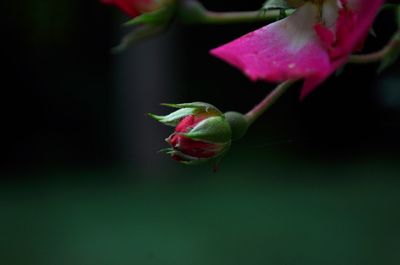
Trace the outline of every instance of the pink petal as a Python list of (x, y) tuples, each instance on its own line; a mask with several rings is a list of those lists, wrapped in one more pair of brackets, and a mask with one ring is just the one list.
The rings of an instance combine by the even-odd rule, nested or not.
[[(306, 77), (301, 93), (301, 98), (303, 98), (309, 94), (314, 88), (320, 84), (332, 73), (347, 62), (348, 56), (359, 48), (360, 44), (364, 41), (368, 34), (368, 32), (381, 6), (385, 2), (382, 0), (372, 0), (368, 1), (362, 0), (341, 0), (344, 8), (339, 11), (339, 14), (336, 24), (336, 46), (332, 46), (329, 52), (331, 59), (330, 71), (325, 74), (326, 75)], [(323, 40), (327, 38), (325, 30), (315, 29), (323, 45), (328, 44)]]
[(110, 5), (114, 5), (131, 17), (135, 17), (139, 15), (139, 11), (136, 8), (133, 2), (124, 0), (101, 0), (102, 3)]
[(212, 54), (224, 60), (240, 69), (252, 80), (262, 80), (280, 82), (289, 79), (304, 78), (304, 85), (301, 94), (302, 99), (339, 67), (346, 63), (349, 55), (356, 50), (366, 37), (380, 7), (385, 2), (381, 0), (339, 0), (325, 0), (323, 8), (323, 18), (324, 24), (320, 24), (317, 20), (319, 14), (315, 5), (308, 2), (301, 7), (292, 15), (287, 18), (264, 27), (211, 51)]
[(303, 86), (301, 90), (300, 96), (300, 100), (304, 99), (310, 93), (327, 78), (338, 68), (347, 62), (347, 57), (342, 58), (342, 59), (332, 63), (330, 67), (330, 70), (324, 74), (319, 76), (314, 75), (314, 76), (305, 77)]
[(314, 29), (318, 36), (320, 40), (322, 45), (327, 49), (329, 49), (334, 44), (335, 40), (335, 36), (333, 32), (326, 27), (319, 23), (314, 26)]
[(316, 24), (317, 11), (315, 5), (307, 3), (301, 7), (293, 14), (287, 18), (271, 24), (246, 35), (232, 42), (217, 48), (211, 51), (212, 54), (224, 60), (242, 70), (247, 76), (253, 80), (264, 80), (276, 82), (280, 82), (289, 79), (296, 79), (311, 76), (325, 76), (330, 70), (330, 65), (328, 53), (321, 45), (314, 31), (313, 25)]
[[(355, 13), (355, 26), (353, 32), (344, 37), (344, 39), (342, 47), (349, 53), (353, 52), (358, 46), (367, 36), (374, 20), (380, 8), (385, 1), (383, 0), (347, 0), (347, 5), (350, 10)], [(348, 21), (342, 21), (338, 20), (338, 23), (345, 23)]]

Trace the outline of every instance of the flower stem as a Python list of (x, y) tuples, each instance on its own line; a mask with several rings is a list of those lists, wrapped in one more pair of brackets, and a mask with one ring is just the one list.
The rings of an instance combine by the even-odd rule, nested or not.
[(206, 11), (204, 14), (204, 20), (200, 21), (200, 23), (213, 24), (227, 24), (236, 23), (253, 22), (266, 21), (276, 19), (279, 17), (279, 11), (275, 10), (263, 14), (259, 11), (253, 11), (231, 12), (220, 12)]
[(256, 120), (274, 103), (275, 103), (278, 98), (286, 92), (288, 88), (292, 86), (297, 80), (288, 80), (280, 84), (272, 91), (257, 105), (245, 115), (245, 116), (250, 126)]
[(368, 54), (356, 55), (351, 55), (348, 62), (351, 63), (363, 64), (377, 62), (381, 60), (385, 57), (395, 49), (399, 49), (400, 47), (400, 30), (398, 30), (393, 36), (387, 45), (379, 51)]
[(225, 24), (253, 22), (267, 21), (276, 20), (283, 17), (290, 15), (294, 11), (290, 9), (288, 10), (268, 10), (264, 11), (260, 10), (254, 11), (228, 12), (216, 12), (207, 10), (203, 5), (196, 0), (185, 0), (181, 5), (179, 11), (179, 17), (181, 21), (185, 23), (196, 24)]

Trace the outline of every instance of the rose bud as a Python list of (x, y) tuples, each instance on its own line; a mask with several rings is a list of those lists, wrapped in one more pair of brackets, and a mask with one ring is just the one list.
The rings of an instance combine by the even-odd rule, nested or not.
[(166, 140), (170, 147), (162, 151), (170, 155), (173, 159), (186, 164), (198, 164), (210, 161), (218, 161), (227, 151), (231, 145), (232, 137), (231, 127), (223, 114), (215, 107), (210, 104), (199, 102), (184, 104), (168, 104), (167, 106), (178, 108), (178, 110), (166, 116), (159, 116), (150, 114), (150, 116), (164, 124), (175, 127), (175, 131)]
[(169, 4), (174, 1), (168, 0), (101, 0), (102, 3), (116, 6), (121, 10), (131, 17), (135, 17), (141, 15), (141, 14), (150, 12), (155, 11)]

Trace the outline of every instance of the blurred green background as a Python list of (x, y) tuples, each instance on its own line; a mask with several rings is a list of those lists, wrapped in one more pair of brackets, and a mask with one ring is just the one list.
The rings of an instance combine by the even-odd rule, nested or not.
[[(2, 47), (4, 61), (2, 118), (4, 159), (1, 168), (0, 205), (0, 264), (19, 264), (114, 265), (137, 264), (216, 264), (337, 265), (400, 264), (400, 179), (400, 67), (398, 63), (380, 75), (376, 74), (377, 65), (348, 65), (340, 76), (330, 78), (303, 102), (299, 102), (299, 88), (293, 88), (253, 126), (245, 138), (234, 145), (216, 174), (208, 167), (185, 167), (156, 152), (165, 147), (164, 139), (172, 131), (146, 117), (145, 112), (165, 113), (169, 110), (159, 106), (161, 102), (207, 101), (225, 111), (234, 110), (246, 112), (274, 87), (265, 83), (252, 83), (237, 70), (208, 55), (210, 49), (257, 28), (263, 24), (216, 26), (186, 26), (175, 22), (166, 33), (137, 44), (122, 54), (112, 55), (110, 50), (127, 30), (119, 26), (127, 19), (114, 8), (101, 5), (98, 1), (58, 0), (23, 0), (16, 3), (2, 3)], [(384, 45), (395, 29), (391, 13), (383, 13), (375, 27), (376, 36), (368, 39), (364, 51), (373, 51)], [(209, 8), (215, 10), (256, 10), (264, 1), (222, 1), (202, 1)]]

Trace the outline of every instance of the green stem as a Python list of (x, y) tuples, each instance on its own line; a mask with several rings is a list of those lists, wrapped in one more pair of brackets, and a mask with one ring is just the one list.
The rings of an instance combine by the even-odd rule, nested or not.
[(257, 105), (245, 115), (249, 125), (250, 125), (262, 115), (272, 104), (276, 102), (276, 100), (286, 92), (288, 88), (292, 86), (297, 80), (288, 80), (280, 84), (272, 91)]
[(207, 10), (202, 4), (195, 0), (190, 0), (188, 1), (183, 1), (180, 7), (178, 12), (180, 20), (185, 23), (196, 24), (218, 24), (247, 23), (258, 22), (276, 20), (282, 17), (290, 15), (294, 10), (287, 10), (283, 11), (279, 10), (270, 10), (264, 11), (260, 10), (254, 11), (230, 12), (216, 12)]
[(392, 51), (392, 50), (397, 49), (400, 47), (400, 31), (399, 29), (393, 36), (387, 45), (379, 51), (368, 54), (356, 55), (351, 55), (348, 62), (351, 63), (363, 64), (376, 62), (380, 61)]
[(226, 24), (239, 23), (250, 22), (248, 23), (263, 21), (268, 21), (276, 19), (280, 16), (280, 12), (276, 10), (272, 10), (263, 14), (259, 11), (253, 11), (231, 12), (220, 12), (206, 11), (204, 14), (204, 20), (198, 22), (209, 24)]

